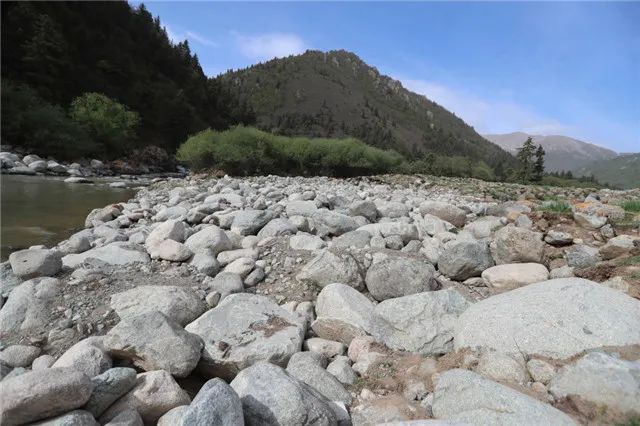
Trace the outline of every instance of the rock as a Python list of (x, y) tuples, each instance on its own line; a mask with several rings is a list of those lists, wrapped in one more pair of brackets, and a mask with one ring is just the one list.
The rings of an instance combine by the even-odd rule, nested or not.
[(59, 415), (83, 406), (88, 401), (93, 389), (93, 385), (89, 377), (82, 373), (68, 368), (53, 368), (42, 371), (29, 372), (13, 378), (3, 380), (0, 389), (0, 415), (3, 425), (18, 425)]
[(191, 404), (182, 415), (180, 424), (187, 425), (208, 425), (231, 426), (244, 425), (244, 420), (241, 399), (232, 388), (225, 382), (218, 378), (207, 381), (195, 397)]
[(344, 356), (337, 356), (335, 360), (333, 361), (327, 366), (326, 371), (334, 376), (339, 382), (347, 385), (351, 385), (355, 383), (357, 376), (352, 368), (348, 357)]
[[(95, 209), (91, 211), (88, 215), (85, 220), (85, 228), (89, 228), (94, 226), (96, 224), (100, 224), (110, 221), (121, 214), (120, 208), (119, 210), (115, 205), (110, 205), (103, 208)], [(69, 178), (64, 181), (69, 183), (69, 180), (74, 178)]]
[(465, 240), (457, 240), (447, 243), (444, 247), (438, 259), (438, 267), (441, 273), (454, 280), (462, 281), (475, 276), (479, 276), (486, 269), (493, 266), (493, 260), (488, 246), (485, 242)]
[[(301, 381), (297, 379), (278, 366), (264, 362), (260, 362), (240, 372), (231, 383), (231, 387), (236, 391), (242, 402), (245, 423), (249, 426), (254, 425), (335, 425), (337, 420), (328, 400), (318, 392)], [(275, 388), (279, 392), (272, 392)]]
[(376, 339), (392, 349), (409, 351), (425, 355), (440, 355), (450, 352), (453, 348), (453, 329), (458, 317), (470, 305), (459, 292), (453, 289), (415, 294), (383, 301), (375, 306), (375, 313), (386, 322), (385, 326), (376, 328), (371, 332)]
[(234, 250), (224, 251), (218, 254), (217, 259), (220, 265), (223, 266), (227, 265), (238, 259), (243, 258), (248, 258), (253, 260), (257, 260), (259, 256), (259, 250), (252, 248), (247, 249), (240, 249)]
[(526, 384), (529, 380), (526, 368), (523, 360), (517, 357), (493, 351), (484, 351), (478, 359), (478, 364), (475, 371), (485, 377), (495, 381), (518, 383), (522, 385)]
[(333, 236), (338, 236), (350, 231), (352, 231), (358, 228), (358, 222), (353, 217), (333, 211), (323, 209), (318, 211), (312, 215), (316, 230), (316, 234), (320, 237)]
[(145, 241), (145, 246), (150, 253), (154, 248), (156, 246), (165, 240), (169, 239), (178, 242), (183, 242), (187, 233), (187, 227), (184, 222), (172, 219), (173, 220), (168, 220), (158, 225), (150, 232)]
[(201, 359), (198, 367), (199, 371), (206, 375), (230, 380), (240, 371), (262, 360), (285, 366), (292, 354), (300, 350), (305, 330), (297, 316), (288, 312), (264, 296), (242, 293), (228, 295), (216, 308), (210, 310), (186, 327), (187, 331), (200, 336), (205, 344)]
[(361, 404), (355, 407), (351, 411), (353, 426), (400, 425), (405, 424), (420, 426), (422, 421), (417, 422), (412, 420), (426, 417), (426, 411), (415, 402), (411, 402), (397, 395), (393, 395), (367, 400)]
[(551, 381), (554, 376), (556, 372), (555, 367), (551, 364), (543, 360), (537, 359), (534, 358), (528, 361), (526, 365), (528, 371), (531, 377), (534, 381), (539, 382), (546, 385)]
[(343, 283), (351, 286), (357, 289), (363, 289), (363, 279), (357, 262), (351, 254), (344, 254), (340, 255), (329, 250), (323, 250), (304, 266), (296, 276), (297, 280), (304, 283), (314, 284), (322, 288), (329, 284), (337, 282)]
[(378, 210), (375, 203), (371, 201), (363, 200), (355, 201), (349, 206), (348, 212), (350, 216), (363, 216), (371, 222), (375, 221), (378, 215)]
[(210, 250), (207, 249), (196, 252), (192, 258), (189, 264), (196, 268), (197, 271), (201, 273), (210, 277), (214, 276), (218, 273), (220, 269), (220, 265), (215, 256)]
[(35, 329), (40, 329), (48, 324), (48, 314), (51, 310), (54, 299), (60, 292), (60, 281), (55, 278), (35, 278), (21, 284), (12, 291), (4, 305), (0, 311), (0, 335), (14, 331), (23, 331)]
[(569, 266), (563, 266), (563, 267), (552, 269), (549, 274), (549, 279), (565, 278), (569, 278), (574, 277), (574, 273), (573, 270), (575, 269)]
[(377, 202), (376, 205), (378, 212), (379, 216), (383, 217), (392, 218), (397, 218), (407, 216), (409, 212), (409, 208), (403, 203), (391, 201), (386, 202)]
[(63, 265), (74, 269), (78, 267), (84, 262), (89, 259), (97, 259), (111, 265), (126, 265), (134, 263), (148, 263), (150, 259), (147, 253), (143, 251), (139, 245), (125, 242), (114, 242), (104, 246), (96, 248), (77, 254), (70, 254), (63, 257), (62, 260)]
[(99, 417), (110, 406), (121, 397), (131, 390), (136, 383), (136, 372), (133, 368), (115, 367), (107, 370), (103, 373), (92, 378), (94, 389), (84, 408), (95, 417)]
[(45, 172), (47, 169), (47, 161), (38, 160), (32, 162), (28, 164), (28, 167), (37, 172)]
[(52, 368), (60, 368), (69, 367), (82, 372), (91, 378), (98, 375), (111, 368), (112, 364), (111, 357), (103, 350), (102, 341), (102, 337), (91, 337), (80, 341), (67, 350), (52, 366)]
[(303, 347), (306, 350), (317, 353), (321, 354), (327, 358), (332, 358), (338, 355), (342, 355), (346, 352), (346, 347), (343, 343), (315, 337), (305, 340)]
[(628, 293), (630, 289), (630, 285), (623, 278), (619, 276), (615, 276), (606, 281), (602, 282), (601, 284), (608, 287), (612, 289), (618, 290), (623, 292)]
[(273, 213), (268, 210), (240, 210), (234, 217), (231, 227), (231, 231), (243, 236), (248, 235), (254, 235), (273, 218)]
[(160, 312), (155, 311), (122, 320), (106, 334), (104, 345), (114, 357), (130, 360), (134, 365), (146, 371), (165, 370), (177, 377), (186, 377), (196, 366), (199, 360), (203, 345), (201, 339), (197, 336), (187, 332), (178, 324)]
[(574, 363), (563, 367), (551, 381), (549, 388), (550, 392), (557, 398), (563, 398), (569, 396), (577, 396), (581, 399), (622, 413), (626, 415), (637, 415), (640, 411), (640, 361), (625, 361), (600, 352), (590, 352)]
[(74, 176), (75, 177), (71, 177), (64, 179), (65, 184), (66, 183), (81, 183), (86, 184), (93, 183), (93, 181), (89, 179), (84, 177)]
[(100, 170), (104, 168), (105, 166), (103, 162), (99, 160), (95, 159), (92, 159), (90, 163), (90, 166), (95, 169)]
[(174, 408), (170, 410), (161, 417), (158, 421), (157, 426), (169, 426), (182, 425), (182, 417), (190, 407), (187, 405), (183, 405)]
[(566, 278), (536, 283), (494, 296), (471, 305), (459, 318), (454, 331), (454, 349), (483, 347), (504, 353), (528, 355), (540, 355), (557, 359), (564, 359), (588, 349), (604, 346), (622, 346), (640, 343), (640, 302), (623, 293), (584, 279)]
[(43, 370), (49, 368), (54, 364), (55, 360), (53, 356), (46, 354), (38, 357), (34, 360), (31, 366), (32, 370), (35, 371)]
[[(435, 269), (432, 265), (417, 258), (398, 256), (390, 256), (372, 264), (367, 271), (365, 279), (366, 286), (372, 296), (379, 301), (437, 289), (437, 283), (435, 280)], [(339, 280), (334, 280), (334, 282), (344, 282)]]
[(323, 355), (313, 352), (298, 352), (291, 357), (287, 366), (286, 371), (290, 374), (313, 388), (332, 401), (340, 401), (350, 406), (352, 398), (350, 394), (337, 379), (330, 373), (325, 370), (326, 360)]
[(204, 283), (207, 285), (210, 290), (218, 292), (220, 295), (220, 300), (222, 300), (229, 295), (235, 293), (241, 293), (244, 289), (243, 281), (241, 276), (235, 273), (226, 272), (222, 272), (212, 279), (205, 279)]
[[(465, 225), (464, 229), (472, 234), (476, 239), (489, 238), (493, 232), (503, 227), (506, 222), (503, 222), (504, 219), (494, 216), (485, 216), (477, 219), (472, 222)], [(437, 232), (430, 233), (430, 235), (434, 235), (439, 232), (449, 231), (449, 229), (444, 229), (438, 228)]]
[(605, 245), (601, 247), (599, 251), (600, 255), (603, 260), (609, 260), (626, 254), (630, 252), (635, 246), (634, 241), (638, 242), (640, 247), (640, 240), (636, 239), (629, 235), (619, 235), (619, 236), (609, 239)]
[(354, 230), (341, 235), (342, 236), (337, 237), (332, 240), (332, 248), (348, 248), (352, 247), (361, 248), (365, 248), (369, 243), (371, 239), (371, 235), (367, 231), (359, 230)]
[(593, 266), (600, 260), (598, 249), (584, 244), (577, 244), (570, 249), (566, 254), (567, 263), (569, 267), (578, 268), (585, 268)]
[(257, 236), (261, 239), (285, 235), (291, 235), (296, 233), (298, 229), (295, 225), (285, 218), (276, 218), (267, 223), (258, 233)]
[(153, 218), (156, 221), (161, 222), (166, 221), (170, 219), (185, 219), (188, 211), (185, 207), (179, 206), (171, 206), (163, 209), (156, 214)]
[(240, 258), (235, 260), (229, 264), (224, 268), (223, 272), (227, 273), (231, 273), (239, 275), (243, 279), (254, 269), (255, 265), (255, 260), (250, 258)]
[(233, 249), (233, 245), (223, 230), (214, 225), (211, 225), (190, 236), (185, 242), (185, 246), (195, 253), (208, 250), (216, 257), (220, 252)]
[(154, 247), (154, 248), (150, 253), (151, 257), (176, 262), (182, 262), (191, 258), (194, 254), (185, 245), (176, 241), (168, 239), (163, 241)]
[(318, 296), (316, 303), (316, 312), (317, 318), (312, 324), (313, 331), (321, 338), (341, 342), (348, 345), (354, 337), (364, 335), (374, 328), (376, 321), (373, 304), (361, 293), (349, 286), (337, 282), (324, 287)]
[(491, 252), (496, 264), (523, 263), (529, 262), (538, 263), (542, 263), (542, 258), (545, 244), (542, 240), (542, 234), (524, 228), (520, 228), (513, 226), (507, 226), (502, 228), (495, 233), (495, 237), (491, 245)]
[(607, 223), (607, 217), (591, 215), (583, 213), (578, 212), (574, 212), (573, 217), (576, 223), (580, 226), (584, 228), (591, 229), (599, 229)]
[(0, 351), (0, 363), (7, 365), (13, 368), (18, 367), (27, 367), (31, 366), (32, 362), (37, 358), (41, 351), (38, 347), (26, 345), (11, 345)]
[(161, 416), (173, 408), (183, 405), (188, 405), (190, 400), (186, 392), (176, 383), (171, 374), (163, 370), (158, 370), (137, 375), (135, 386), (127, 393), (107, 409), (100, 419), (101, 424), (106, 423), (113, 419), (120, 413), (128, 409), (136, 410), (142, 418), (145, 424), (155, 424)]
[(567, 415), (551, 406), (503, 385), (483, 378), (479, 375), (469, 371), (457, 369), (453, 369), (441, 374), (437, 382), (434, 394), (433, 413), (435, 418), (457, 422), (482, 425), (514, 425), (532, 424), (575, 425), (574, 421)]
[(126, 409), (120, 413), (110, 421), (103, 426), (143, 426), (144, 423), (140, 415), (136, 410), (130, 409)]
[(6, 262), (0, 263), (0, 297), (8, 297), (12, 290), (21, 284), (23, 280), (19, 278), (14, 274), (10, 264), (7, 260)]
[(544, 241), (549, 244), (555, 246), (563, 246), (572, 244), (573, 240), (573, 236), (570, 233), (553, 230), (549, 230), (545, 236)]
[(260, 282), (265, 278), (265, 270), (260, 267), (256, 267), (250, 274), (245, 277), (244, 284), (248, 287), (252, 287), (256, 285)]
[(57, 251), (45, 249), (27, 249), (14, 252), (10, 254), (9, 259), (13, 272), (18, 277), (24, 279), (29, 279), (44, 276), (52, 276), (56, 274), (61, 270), (62, 266), (60, 255)]
[(549, 272), (545, 266), (537, 263), (519, 263), (517, 264), (504, 264), (491, 267), (483, 271), (481, 276), (486, 282), (489, 287), (501, 290), (508, 290), (520, 287), (529, 284), (537, 282), (546, 281), (549, 277)]
[(52, 418), (40, 422), (32, 423), (32, 426), (99, 426), (99, 424), (91, 413), (83, 410), (75, 410), (68, 413)]
[(453, 205), (447, 203), (435, 201), (426, 201), (421, 204), (419, 208), (422, 215), (430, 214), (450, 223), (459, 228), (464, 226), (466, 219), (466, 213), (461, 209)]
[(297, 235), (292, 236), (289, 241), (290, 248), (294, 250), (309, 250), (311, 251), (320, 249), (325, 247), (326, 243), (319, 237), (314, 235), (306, 234), (302, 233)]
[(140, 286), (111, 296), (111, 306), (121, 319), (131, 318), (146, 313), (154, 311), (159, 311), (179, 324), (183, 326), (194, 320), (207, 310), (206, 304), (202, 300), (195, 291), (189, 288), (174, 286)]

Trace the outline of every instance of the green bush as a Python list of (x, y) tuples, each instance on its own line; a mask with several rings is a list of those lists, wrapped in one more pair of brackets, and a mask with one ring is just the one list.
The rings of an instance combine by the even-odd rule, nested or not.
[(177, 156), (178, 160), (185, 162), (196, 170), (217, 168), (234, 175), (263, 174), (273, 173), (286, 174), (343, 176), (351, 176), (391, 172), (396, 170), (403, 160), (402, 156), (392, 151), (386, 151), (368, 146), (355, 139), (315, 139), (300, 137), (289, 137), (275, 135), (252, 128), (239, 126), (222, 132), (210, 130), (203, 131), (191, 137), (178, 149)]

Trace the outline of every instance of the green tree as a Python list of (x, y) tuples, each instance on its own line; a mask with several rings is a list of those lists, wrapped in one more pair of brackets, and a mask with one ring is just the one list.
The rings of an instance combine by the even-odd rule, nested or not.
[(542, 146), (538, 145), (535, 152), (535, 161), (533, 165), (533, 169), (532, 180), (535, 182), (541, 182), (543, 178), (544, 174), (544, 160), (545, 152)]
[(136, 128), (139, 122), (139, 117), (137, 113), (129, 110), (123, 105), (100, 93), (86, 93), (72, 101), (70, 114), (73, 120), (81, 126), (94, 141), (102, 145), (107, 155), (113, 157), (123, 153), (128, 143), (136, 138)]
[(516, 157), (520, 163), (519, 180), (523, 183), (530, 183), (533, 171), (533, 167), (532, 158), (535, 152), (535, 147), (532, 141), (532, 137), (528, 137), (521, 148), (518, 149), (518, 153)]

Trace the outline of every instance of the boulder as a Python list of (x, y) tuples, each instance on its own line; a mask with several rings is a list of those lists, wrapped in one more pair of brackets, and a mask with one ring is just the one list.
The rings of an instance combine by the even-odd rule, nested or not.
[(292, 236), (289, 241), (289, 245), (291, 249), (296, 250), (307, 250), (311, 251), (320, 249), (325, 247), (326, 243), (319, 237), (311, 234), (299, 233), (299, 234)]
[(357, 376), (351, 366), (351, 362), (347, 356), (337, 356), (335, 360), (333, 361), (327, 366), (326, 371), (333, 375), (339, 382), (348, 385), (353, 385), (357, 379)]
[(42, 249), (26, 249), (11, 253), (9, 257), (9, 261), (14, 274), (18, 277), (24, 279), (29, 279), (44, 276), (52, 276), (58, 273), (62, 267), (62, 263), (60, 253), (54, 250)]
[(126, 409), (121, 412), (110, 421), (103, 426), (144, 426), (144, 423), (140, 415), (136, 410), (130, 409)]
[(379, 201), (375, 203), (380, 217), (395, 218), (403, 217), (408, 215), (409, 209), (404, 203), (393, 201)]
[(338, 236), (350, 231), (355, 230), (358, 226), (358, 222), (352, 217), (344, 214), (329, 210), (322, 209), (313, 214), (312, 218), (315, 226), (316, 233), (319, 237), (334, 236)]
[(327, 358), (332, 358), (338, 355), (342, 355), (346, 352), (346, 347), (343, 343), (329, 340), (317, 337), (313, 337), (305, 340), (303, 347), (306, 350), (317, 353), (321, 354)]
[[(373, 426), (382, 425), (387, 426), (391, 425), (400, 426), (423, 426), (422, 423), (428, 420), (414, 420), (424, 418), (428, 415), (423, 408), (415, 401), (410, 401), (396, 394), (390, 394), (392, 395), (366, 400), (351, 410), (351, 420), (354, 426)], [(433, 426), (445, 426), (437, 423)], [(428, 422), (425, 426), (431, 426)]]
[(578, 212), (574, 212), (573, 217), (576, 223), (580, 226), (587, 229), (599, 229), (607, 223), (607, 217), (603, 216), (592, 215), (584, 213)]
[(182, 417), (190, 407), (187, 405), (183, 405), (174, 408), (170, 410), (161, 417), (158, 421), (157, 426), (169, 426), (182, 425)]
[(137, 411), (142, 418), (145, 424), (155, 424), (161, 416), (173, 408), (183, 405), (188, 405), (190, 401), (188, 394), (183, 390), (179, 386), (169, 372), (162, 370), (148, 372), (139, 374), (138, 373), (135, 386), (127, 393), (110, 406), (100, 418), (101, 424), (104, 424), (115, 418), (120, 413), (129, 409)]
[[(494, 216), (485, 216), (477, 219), (472, 222), (465, 225), (464, 230), (467, 231), (477, 239), (488, 238), (492, 235), (493, 232), (503, 227), (506, 222), (503, 223), (504, 219)], [(450, 230), (448, 229), (443, 229), (441, 232)], [(429, 235), (434, 235), (438, 232), (433, 232), (435, 233)]]
[(145, 245), (148, 251), (150, 251), (163, 241), (168, 239), (179, 242), (183, 242), (187, 233), (188, 228), (184, 222), (173, 219), (172, 220), (168, 220), (158, 225), (150, 232), (145, 241)]
[(231, 386), (219, 378), (215, 378), (206, 382), (195, 397), (190, 405), (181, 415), (181, 425), (206, 425), (229, 426), (242, 426), (244, 422), (242, 403), (239, 397)]
[(231, 227), (231, 231), (243, 236), (250, 235), (254, 235), (272, 219), (273, 219), (273, 213), (268, 210), (240, 210), (234, 217)]
[(331, 402), (314, 389), (294, 377), (278, 366), (264, 362), (260, 362), (240, 372), (235, 379), (231, 382), (231, 386), (239, 396), (242, 402), (245, 423), (249, 426), (254, 425), (274, 426), (287, 425), (333, 425), (337, 423), (336, 417), (331, 407)]
[(348, 248), (352, 247), (361, 248), (365, 248), (369, 243), (371, 239), (371, 235), (369, 232), (362, 230), (356, 230), (345, 233), (340, 236), (333, 239), (331, 247), (334, 248)]
[(136, 372), (133, 368), (117, 367), (109, 369), (103, 373), (92, 378), (94, 388), (91, 396), (83, 408), (89, 412), (95, 417), (99, 417), (110, 406), (121, 397), (131, 390), (136, 383)]
[(477, 374), (466, 370), (454, 369), (441, 374), (436, 385), (432, 409), (435, 418), (475, 425), (511, 425), (518, 426), (526, 424), (569, 425), (573, 426), (577, 424), (568, 416), (552, 406), (500, 384), (484, 378)]
[(152, 258), (165, 260), (175, 262), (182, 262), (190, 259), (194, 254), (183, 244), (173, 240), (167, 239), (156, 245), (149, 253)]
[(497, 231), (491, 244), (491, 252), (496, 264), (521, 263), (533, 262), (534, 263), (542, 263), (543, 252), (545, 244), (542, 240), (542, 234), (523, 228), (512, 226), (506, 226)]
[(207, 249), (196, 252), (189, 262), (191, 266), (195, 267), (197, 271), (205, 275), (212, 277), (216, 275), (220, 269), (220, 265), (212, 251)]
[(450, 223), (459, 228), (464, 226), (466, 219), (466, 215), (465, 211), (453, 205), (447, 203), (435, 201), (426, 201), (420, 204), (419, 209), (422, 215), (430, 214)]
[[(101, 224), (105, 222), (108, 222), (121, 215), (121, 210), (114, 205), (110, 205), (105, 207), (92, 210), (87, 216), (85, 220), (85, 228), (88, 228), (92, 227), (96, 224)], [(65, 179), (65, 183), (85, 183), (83, 178), (79, 178), (71, 178)]]
[(93, 389), (93, 385), (89, 377), (82, 373), (69, 368), (52, 368), (45, 370), (25, 373), (13, 378), (3, 380), (0, 389), (0, 417), (2, 424), (7, 426), (18, 425), (59, 415), (83, 406), (89, 399)]
[(188, 212), (187, 208), (180, 206), (172, 206), (161, 209), (153, 218), (154, 220), (160, 222), (166, 221), (170, 219), (185, 219)]
[(453, 330), (458, 317), (467, 309), (470, 304), (455, 288), (437, 291), (422, 293), (386, 300), (375, 306), (375, 313), (387, 323), (383, 326), (376, 327), (372, 333), (376, 340), (393, 349), (419, 353), (423, 355), (439, 355), (447, 353), (453, 350)]
[(10, 264), (7, 260), (6, 262), (0, 263), (0, 297), (8, 297), (12, 290), (21, 284), (23, 280), (19, 278), (14, 274)]
[(67, 350), (52, 366), (52, 368), (60, 368), (69, 367), (82, 372), (91, 378), (98, 375), (111, 368), (112, 364), (112, 358), (104, 351), (102, 343), (102, 337), (90, 337), (80, 341)]
[(42, 160), (37, 160), (28, 164), (28, 167), (37, 172), (45, 172), (47, 169), (47, 162)]
[(4, 305), (0, 311), (0, 336), (6, 333), (20, 330), (23, 331), (34, 329), (40, 329), (49, 323), (48, 314), (53, 308), (54, 299), (60, 292), (60, 281), (55, 278), (35, 278), (21, 284), (12, 291)]
[(276, 218), (267, 223), (258, 233), (257, 236), (261, 239), (285, 235), (291, 235), (296, 233), (298, 229), (295, 225), (285, 218)]
[[(372, 296), (379, 301), (437, 289), (437, 283), (435, 280), (435, 268), (429, 263), (417, 258), (398, 256), (389, 256), (372, 264), (367, 271), (365, 279), (366, 286)], [(338, 279), (333, 282), (343, 282)]]
[(11, 345), (0, 351), (0, 363), (13, 368), (20, 367), (29, 367), (32, 363), (40, 354), (41, 350), (39, 347), (28, 345), (22, 345), (18, 344), (16, 345)]
[(588, 349), (604, 346), (620, 346), (640, 344), (640, 301), (621, 292), (584, 279), (574, 278), (563, 278), (532, 284), (485, 299), (472, 305), (459, 317), (454, 334), (454, 348), (488, 348), (504, 353), (528, 355), (539, 355), (559, 359), (567, 358)]
[(218, 305), (188, 325), (185, 330), (201, 337), (205, 344), (198, 368), (205, 375), (230, 380), (240, 371), (262, 360), (285, 366), (291, 356), (300, 350), (305, 332), (305, 327), (297, 316), (285, 310), (264, 296), (244, 293), (230, 294)]
[(253, 260), (257, 260), (259, 256), (259, 251), (254, 248), (246, 248), (242, 249), (238, 249), (234, 250), (224, 251), (218, 254), (217, 258), (218, 262), (221, 266), (225, 266), (233, 262), (238, 259), (243, 258), (248, 258)]
[(517, 264), (504, 264), (491, 267), (483, 271), (481, 275), (489, 287), (499, 290), (509, 290), (533, 283), (537, 282), (546, 281), (549, 277), (549, 272), (544, 265), (535, 263), (519, 263)]
[(463, 281), (471, 277), (480, 276), (483, 271), (493, 265), (493, 260), (488, 246), (485, 242), (472, 240), (455, 240), (445, 244), (441, 253), (438, 259), (438, 267), (441, 273), (454, 280)]
[(332, 401), (340, 401), (350, 406), (352, 398), (350, 394), (338, 380), (332, 374), (325, 370), (326, 360), (323, 355), (313, 352), (298, 352), (291, 357), (287, 366), (286, 371), (293, 376), (315, 389), (328, 399)]
[(597, 248), (583, 244), (579, 244), (572, 247), (566, 254), (567, 263), (569, 267), (577, 268), (579, 269), (594, 266), (600, 259), (599, 252)]
[(30, 424), (33, 426), (98, 426), (101, 425), (97, 422), (92, 414), (84, 410), (75, 410), (68, 413), (45, 420)]
[(153, 311), (159, 311), (179, 324), (183, 326), (193, 321), (207, 310), (206, 304), (192, 288), (173, 286), (139, 286), (129, 290), (111, 295), (111, 305), (121, 319), (129, 318)]
[(349, 216), (363, 216), (368, 220), (372, 222), (376, 219), (378, 215), (378, 211), (375, 203), (371, 201), (365, 200), (359, 200), (354, 202), (349, 206), (348, 210)]
[(555, 230), (549, 230), (545, 236), (544, 241), (549, 244), (555, 246), (563, 246), (572, 244), (573, 240), (573, 236), (567, 232), (563, 232)]
[(358, 289), (363, 288), (363, 280), (358, 263), (350, 253), (339, 254), (330, 250), (322, 250), (300, 270), (296, 277), (298, 281), (315, 285), (322, 287), (332, 283), (338, 282), (346, 284)]
[(70, 254), (63, 257), (62, 260), (63, 265), (72, 268), (77, 268), (84, 262), (89, 259), (97, 259), (110, 265), (126, 265), (134, 263), (148, 263), (150, 260), (149, 256), (139, 245), (126, 242), (115, 242), (96, 248), (77, 254)]
[(629, 235), (619, 235), (619, 236), (609, 239), (606, 244), (599, 249), (600, 255), (603, 260), (609, 260), (627, 254), (636, 247), (636, 243), (640, 248), (640, 240)]
[(483, 352), (480, 356), (475, 371), (485, 377), (495, 381), (515, 383), (524, 385), (530, 380), (527, 371), (523, 358), (490, 350)]
[(185, 246), (194, 253), (196, 253), (203, 251), (210, 251), (215, 257), (222, 251), (233, 249), (233, 244), (222, 229), (214, 225), (210, 225), (190, 236), (185, 242)]
[(241, 293), (244, 289), (242, 277), (239, 274), (227, 272), (221, 272), (212, 279), (208, 278), (202, 284), (206, 284), (209, 290), (218, 292), (220, 295), (220, 300), (222, 300), (229, 295), (235, 293)]
[(186, 377), (196, 366), (199, 360), (203, 345), (201, 339), (197, 336), (187, 332), (178, 324), (157, 310), (122, 320), (106, 334), (104, 345), (114, 357), (125, 359), (130, 361), (136, 366), (146, 371), (150, 371), (162, 369), (177, 377)]

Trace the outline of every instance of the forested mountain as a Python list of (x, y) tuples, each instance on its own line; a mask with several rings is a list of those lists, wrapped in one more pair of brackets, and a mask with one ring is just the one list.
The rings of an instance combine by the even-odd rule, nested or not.
[(576, 170), (574, 174), (587, 176), (594, 175), (598, 181), (607, 183), (623, 189), (640, 188), (640, 153), (634, 153), (632, 154), (622, 154), (614, 158), (607, 160), (602, 160), (591, 163)]
[(483, 160), (491, 166), (509, 167), (515, 165), (515, 159), (497, 146), (483, 138), (461, 119), (437, 104), (404, 88), (401, 83), (381, 74), (352, 53), (341, 50), (329, 52), (309, 51), (301, 55), (273, 60), (244, 69), (225, 73), (215, 80), (230, 91), (242, 103), (248, 103), (256, 115), (258, 127), (280, 134), (319, 137), (356, 137), (373, 146), (394, 149), (411, 159), (419, 158), (430, 152), (441, 155), (469, 157), (475, 161)]
[(570, 137), (557, 135), (532, 135), (522, 132), (516, 132), (505, 134), (488, 134), (483, 136), (514, 155), (527, 139), (531, 137), (535, 145), (542, 145), (545, 151), (545, 170), (549, 172), (562, 171), (574, 171), (595, 161), (608, 160), (617, 156), (617, 153), (611, 150)]
[[(143, 5), (133, 8), (126, 2), (2, 2), (2, 76), (4, 105), (23, 105), (23, 109), (34, 109), (33, 104), (47, 104), (42, 113), (33, 119), (43, 121), (42, 127), (51, 125), (53, 137), (69, 125), (60, 125), (66, 115), (59, 112), (67, 109), (73, 99), (87, 92), (102, 93), (138, 113), (140, 117), (135, 139), (121, 142), (120, 152), (104, 152), (104, 156), (122, 154), (139, 145), (154, 144), (172, 151), (191, 134), (207, 127), (223, 128), (240, 121), (252, 122), (251, 117), (218, 90), (218, 85), (209, 83), (201, 68), (196, 55), (192, 54), (186, 41), (175, 45), (171, 43), (158, 18), (153, 18)], [(3, 128), (3, 143), (28, 144), (39, 137), (14, 123), (24, 121), (22, 116), (7, 116), (3, 107), (3, 124), (15, 124)], [(9, 108), (6, 113), (28, 113)], [(60, 146), (54, 145), (54, 150), (61, 150)]]

